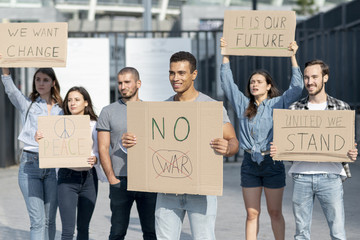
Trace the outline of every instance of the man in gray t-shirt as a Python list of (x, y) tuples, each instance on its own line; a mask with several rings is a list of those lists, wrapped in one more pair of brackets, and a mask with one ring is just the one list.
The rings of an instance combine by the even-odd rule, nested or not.
[(136, 201), (137, 208), (139, 216), (144, 239), (148, 240), (156, 239), (154, 223), (155, 219), (154, 215), (156, 199), (156, 193), (151, 193), (131, 191), (127, 191), (127, 153), (125, 148), (121, 146), (121, 138), (123, 134), (127, 132), (127, 107), (126, 103), (129, 101), (140, 101), (138, 95), (138, 91), (141, 85), (138, 71), (130, 67), (126, 67), (121, 70), (118, 75), (118, 88), (122, 98), (119, 100), (103, 108), (98, 119), (97, 125), (98, 137), (98, 145), (101, 164), (110, 184), (110, 205), (112, 214), (111, 219), (111, 226), (109, 240), (118, 239), (124, 239), (126, 234), (127, 228), (129, 224), (130, 212), (133, 202)]
[[(158, 193), (155, 215), (155, 224), (157, 240), (173, 240), (180, 239), (181, 227), (186, 212), (190, 221), (192, 235), (194, 240), (201, 239), (215, 239), (215, 221), (217, 209), (217, 200), (216, 196), (212, 196), (185, 194), (168, 194)], [(172, 55), (170, 61), (169, 80), (176, 94), (167, 100), (170, 101), (214, 101), (213, 99), (195, 89), (194, 84), (197, 74), (195, 57), (191, 53), (185, 52), (179, 52)], [(225, 109), (223, 110), (223, 138), (218, 138), (211, 141), (210, 146), (218, 153), (225, 156), (231, 156), (238, 152), (239, 144), (233, 127), (230, 122)], [(135, 136), (127, 132), (123, 137), (122, 144), (128, 148), (133, 146), (137, 143)]]

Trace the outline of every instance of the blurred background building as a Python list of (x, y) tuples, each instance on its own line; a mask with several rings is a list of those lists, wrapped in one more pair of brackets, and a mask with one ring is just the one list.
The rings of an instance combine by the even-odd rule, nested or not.
[[(226, 9), (261, 10), (295, 10), (297, 14), (297, 26), (295, 39), (300, 47), (297, 56), (299, 64), (303, 66), (305, 62), (315, 58), (321, 59), (330, 64), (330, 80), (327, 86), (327, 91), (330, 95), (345, 100), (359, 113), (360, 107), (360, 85), (359, 81), (360, 71), (360, 0), (347, 1), (343, 0), (0, 0), (0, 22), (54, 22), (65, 21), (69, 23), (69, 38), (81, 37), (90, 38), (107, 37), (110, 41), (110, 78), (111, 86), (110, 101), (117, 99), (118, 95), (116, 80), (117, 72), (126, 65), (125, 58), (125, 38), (142, 38), (146, 37), (157, 38), (182, 37), (192, 39), (192, 51), (199, 63), (198, 68), (199, 72), (196, 84), (198, 89), (217, 99), (222, 100), (227, 105), (226, 99), (223, 98), (219, 82), (219, 72), (221, 61), (219, 42), (222, 32), (224, 12)], [(231, 65), (235, 80), (241, 90), (245, 90), (247, 78), (254, 69), (261, 68), (267, 69), (272, 75), (282, 90), (287, 89), (291, 73), (290, 62), (289, 58), (267, 57), (231, 57)], [(0, 167), (8, 166), (17, 162), (20, 150), (16, 137), (19, 131), (17, 114), (4, 93), (3, 86), (0, 84), (0, 111), (5, 114), (0, 115)], [(28, 96), (32, 74), (26, 69), (14, 69), (15, 83)], [(359, 146), (360, 134), (360, 127), (357, 127), (357, 141)], [(233, 125), (237, 127), (237, 119), (233, 117)], [(358, 113), (356, 122), (360, 124), (360, 118)], [(234, 115), (228, 105), (229, 114)]]
[(3, 21), (20, 22), (69, 21), (69, 31), (136, 31), (143, 30), (143, 24), (142, 15), (144, 11), (144, 1), (151, 2), (152, 24), (153, 30), (207, 30), (207, 29), (221, 26), (221, 21), (225, 9), (232, 8), (242, 9), (277, 10), (297, 10), (301, 15), (297, 14), (301, 19), (317, 12), (324, 12), (336, 6), (341, 3), (348, 2), (345, 0), (151, 0), (51, 0), (0, 0), (0, 17)]

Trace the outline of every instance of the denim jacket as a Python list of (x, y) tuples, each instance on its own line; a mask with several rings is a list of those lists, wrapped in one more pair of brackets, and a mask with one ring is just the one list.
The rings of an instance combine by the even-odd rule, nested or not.
[[(26, 121), (25, 122), (25, 117), (31, 102), (29, 98), (24, 96), (21, 92), (15, 85), (10, 75), (7, 76), (3, 75), (1, 76), (5, 91), (13, 105), (20, 111), (22, 124), (23, 126), (20, 134), (17, 139), (24, 143), (24, 149), (35, 152), (38, 152), (38, 144), (35, 140), (34, 136), (37, 129), (38, 120), (37, 122), (38, 116), (48, 116), (48, 112), (47, 105), (45, 100), (38, 97), (31, 106), (28, 113)], [(50, 115), (62, 115), (63, 111), (58, 104), (54, 104), (51, 110)]]
[(257, 114), (251, 119), (247, 118), (244, 114), (248, 106), (250, 100), (239, 90), (237, 85), (234, 82), (232, 73), (230, 67), (230, 63), (221, 64), (221, 69), (220, 73), (221, 79), (221, 86), (226, 96), (231, 103), (238, 117), (240, 126), (239, 131), (240, 147), (243, 149), (251, 152), (252, 161), (259, 163), (263, 161), (264, 156), (260, 153), (270, 149), (270, 143), (273, 138), (273, 109), (286, 109), (294, 102), (298, 100), (301, 96), (304, 84), (302, 74), (299, 67), (292, 67), (292, 75), (289, 89), (284, 92), (283, 95), (269, 99), (265, 99), (257, 108)]

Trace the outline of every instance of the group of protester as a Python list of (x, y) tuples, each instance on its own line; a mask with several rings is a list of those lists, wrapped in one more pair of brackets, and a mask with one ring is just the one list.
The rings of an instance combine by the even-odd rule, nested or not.
[[(2, 68), (2, 81), (11, 103), (20, 111), (23, 127), (18, 139), (24, 143), (19, 170), (19, 185), (25, 201), (30, 219), (30, 235), (32, 240), (55, 239), (55, 218), (58, 205), (62, 224), (61, 239), (73, 239), (76, 225), (78, 239), (89, 239), (89, 225), (94, 210), (98, 189), (98, 180), (109, 182), (109, 193), (111, 214), (111, 225), (109, 239), (124, 239), (128, 228), (131, 208), (135, 200), (138, 212), (144, 239), (164, 239), (173, 240), (180, 239), (182, 223), (187, 212), (193, 239), (215, 239), (215, 224), (217, 209), (217, 196), (139, 192), (127, 190), (127, 149), (137, 144), (136, 135), (127, 131), (127, 103), (131, 101), (139, 101), (139, 91), (141, 84), (139, 73), (135, 68), (125, 67), (118, 74), (118, 89), (122, 98), (103, 108), (98, 118), (93, 109), (90, 96), (84, 87), (73, 87), (67, 93), (63, 102), (60, 93), (60, 85), (52, 68), (40, 68), (34, 74), (32, 91), (29, 97), (24, 96), (13, 82), (9, 69)], [(295, 55), (298, 49), (296, 42), (292, 42), (287, 49), (291, 51), (292, 75), (289, 88), (281, 95), (269, 73), (264, 70), (256, 70), (250, 75), (247, 85), (247, 96), (239, 90), (234, 81), (230, 66), (229, 56), (224, 56), (220, 72), (222, 87), (226, 96), (231, 103), (239, 121), (239, 143), (233, 126), (230, 122), (225, 108), (223, 108), (223, 137), (214, 139), (208, 145), (223, 156), (232, 156), (238, 152), (240, 146), (244, 151), (244, 157), (241, 168), (241, 184), (247, 216), (246, 223), (246, 239), (256, 239), (259, 231), (259, 220), (262, 190), (264, 191), (272, 228), (275, 240), (285, 239), (285, 222), (282, 213), (282, 202), (286, 175), (283, 162), (271, 159), (277, 152), (276, 146), (272, 144), (273, 132), (273, 109), (328, 110), (343, 110), (350, 109), (347, 104), (326, 94), (325, 84), (329, 79), (329, 68), (323, 61), (315, 60), (306, 63), (303, 76), (297, 63)], [(294, 187), (292, 200), (296, 227), (295, 239), (310, 239), (310, 233), (313, 204), (315, 195), (319, 200), (330, 229), (331, 239), (346, 239), (342, 181), (346, 176), (348, 165), (339, 163), (327, 162), (315, 163), (306, 161), (293, 163), (288, 174), (293, 177)], [(62, 115), (89, 115), (92, 135), (92, 151), (88, 159), (89, 168), (39, 169), (38, 141), (47, 134), (37, 131), (37, 116)], [(215, 100), (195, 89), (194, 84), (197, 74), (196, 58), (190, 53), (181, 51), (172, 55), (170, 59), (169, 80), (175, 94), (165, 101), (184, 101), (191, 102)], [(355, 162), (358, 153), (355, 146), (347, 152), (350, 159)], [(306, 98), (299, 100), (304, 86), (309, 94)], [(226, 41), (221, 38), (221, 47), (226, 47)]]

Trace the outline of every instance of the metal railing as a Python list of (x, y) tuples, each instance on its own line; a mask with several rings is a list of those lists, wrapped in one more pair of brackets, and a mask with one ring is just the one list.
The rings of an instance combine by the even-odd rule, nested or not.
[[(327, 91), (330, 95), (348, 102), (359, 114), (360, 108), (360, 84), (357, 79), (360, 74), (360, 49), (359, 45), (360, 33), (360, 28), (348, 28), (344, 29), (333, 29), (320, 32), (315, 29), (298, 29), (296, 33), (296, 39), (300, 48), (296, 56), (302, 69), (305, 62), (315, 58), (322, 59), (330, 65), (330, 79), (326, 86)], [(83, 37), (96, 38), (107, 37), (110, 41), (110, 57), (111, 97), (110, 101), (114, 101), (119, 97), (116, 84), (117, 71), (126, 66), (125, 58), (126, 38), (143, 38), (150, 32), (152, 38), (166, 38), (177, 37), (190, 38), (192, 42), (192, 52), (198, 61), (198, 77), (195, 82), (197, 89), (218, 100), (223, 100), (235, 128), (238, 133), (238, 123), (230, 106), (222, 94), (219, 83), (219, 71), (222, 57), (220, 53), (219, 40), (223, 32), (217, 29), (212, 31), (184, 31), (178, 32), (162, 31), (110, 32), (69, 32), (69, 38)], [(260, 68), (268, 70), (272, 75), (281, 90), (287, 90), (291, 75), (291, 64), (289, 58), (240, 56), (230, 58), (234, 79), (241, 91), (245, 91), (247, 79), (252, 71)], [(0, 110), (5, 114), (1, 117), (0, 127), (2, 127), (1, 142), (1, 155), (4, 162), (0, 162), (0, 168), (14, 163), (15, 154), (8, 153), (8, 149), (14, 149), (15, 136), (11, 136), (15, 131), (16, 127), (14, 123), (14, 111), (3, 90), (0, 90), (0, 96), (3, 100), (0, 105)], [(16, 77), (20, 79), (22, 73), (26, 75), (26, 71), (16, 71)]]

